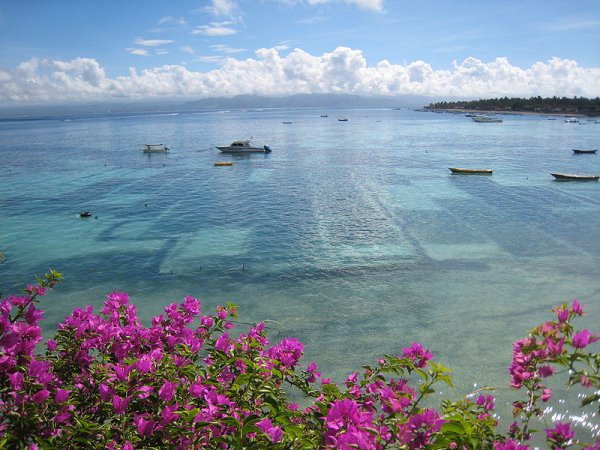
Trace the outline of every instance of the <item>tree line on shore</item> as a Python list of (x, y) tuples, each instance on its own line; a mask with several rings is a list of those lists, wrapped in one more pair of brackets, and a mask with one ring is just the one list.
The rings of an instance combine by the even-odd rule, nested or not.
[(530, 112), (541, 113), (574, 113), (592, 116), (596, 116), (600, 115), (600, 97), (590, 99), (582, 97), (551, 97), (544, 98), (538, 96), (529, 98), (511, 98), (507, 97), (466, 101), (444, 101), (430, 104), (424, 108), (431, 110), (446, 109), (464, 109), (494, 111)]

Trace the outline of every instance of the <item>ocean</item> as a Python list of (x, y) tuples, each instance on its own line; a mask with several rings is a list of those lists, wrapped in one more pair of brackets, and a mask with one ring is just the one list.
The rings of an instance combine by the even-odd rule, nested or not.
[[(43, 300), (45, 334), (49, 334), (72, 308), (92, 304), (98, 309), (110, 291), (127, 291), (144, 321), (160, 313), (165, 305), (191, 295), (201, 300), (207, 313), (226, 301), (240, 305), (240, 322), (268, 320), (272, 341), (294, 335), (306, 345), (306, 363), (313, 361), (337, 382), (384, 354), (396, 354), (416, 340), (430, 349), (438, 361), (454, 369), (455, 398), (483, 385), (507, 387), (512, 342), (549, 317), (551, 306), (578, 298), (588, 313), (580, 324), (597, 329), (600, 322), (600, 182), (555, 182), (550, 172), (600, 174), (600, 155), (574, 155), (573, 148), (599, 148), (600, 123), (581, 117), (579, 124), (565, 123), (562, 117), (505, 115), (502, 123), (475, 123), (463, 115), (387, 109), (277, 109), (96, 115), (0, 121), (0, 251), (7, 257), (0, 267), (0, 291), (13, 292), (52, 267), (65, 275), (64, 281)], [(214, 146), (252, 137), (255, 144), (269, 144), (273, 153), (236, 156), (221, 154)], [(449, 167), (490, 168), (493, 176), (451, 175)], [(145, 143), (163, 143), (171, 153), (146, 155), (140, 150)], [(215, 161), (233, 161), (233, 167), (214, 167)], [(90, 219), (77, 216), (81, 211), (91, 211)]]

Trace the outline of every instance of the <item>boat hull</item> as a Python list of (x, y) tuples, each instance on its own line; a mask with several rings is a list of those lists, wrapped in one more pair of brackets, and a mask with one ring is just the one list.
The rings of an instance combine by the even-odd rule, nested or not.
[(590, 150), (584, 149), (573, 149), (574, 154), (594, 154), (598, 151), (595, 149), (588, 149)]
[(494, 172), (490, 169), (474, 169), (454, 168), (449, 168), (449, 169), (452, 173), (453, 174), (463, 174), (486, 175), (490, 175)]
[(550, 173), (557, 181), (597, 181), (600, 177), (600, 176), (590, 175), (578, 175), (570, 174)]
[(254, 153), (269, 153), (270, 151), (263, 148), (254, 147), (240, 148), (235, 148), (223, 146), (217, 146), (217, 150), (218, 149), (223, 153), (233, 153), (237, 154)]

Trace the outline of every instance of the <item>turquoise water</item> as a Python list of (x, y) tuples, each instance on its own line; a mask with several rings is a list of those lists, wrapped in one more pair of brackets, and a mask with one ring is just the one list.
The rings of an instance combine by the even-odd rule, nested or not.
[[(459, 394), (481, 385), (507, 386), (512, 342), (549, 316), (551, 306), (577, 298), (587, 307), (586, 325), (600, 324), (600, 183), (555, 182), (549, 172), (600, 174), (600, 155), (574, 155), (570, 149), (600, 147), (600, 124), (582, 119), (580, 126), (538, 116), (505, 116), (502, 124), (480, 124), (460, 115), (387, 110), (319, 110), (305, 109), (58, 118), (46, 120), (0, 122), (0, 249), (7, 257), (0, 271), (3, 292), (13, 291), (51, 267), (63, 272), (66, 280), (45, 301), (47, 331), (75, 306), (101, 305), (108, 291), (127, 290), (145, 319), (159, 313), (163, 306), (191, 294), (201, 299), (207, 311), (228, 300), (240, 305), (242, 321), (274, 320), (273, 339), (294, 335), (306, 344), (307, 361), (314, 360), (338, 381), (384, 353), (395, 353), (413, 341), (424, 342), (442, 363), (454, 368)], [(237, 157), (221, 154), (211, 146), (253, 136), (256, 144), (270, 144), (273, 153)], [(493, 168), (493, 176), (452, 176), (447, 167)], [(143, 155), (141, 145), (148, 142), (169, 145), (170, 154)], [(80, 219), (75, 213), (89, 209), (96, 218)], [(232, 167), (213, 167), (213, 161), (235, 161)]]

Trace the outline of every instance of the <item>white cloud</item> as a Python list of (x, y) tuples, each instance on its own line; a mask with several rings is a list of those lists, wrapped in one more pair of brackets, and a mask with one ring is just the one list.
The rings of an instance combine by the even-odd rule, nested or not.
[(393, 64), (385, 59), (374, 65), (368, 65), (362, 51), (339, 46), (333, 51), (319, 55), (312, 55), (300, 49), (295, 49), (283, 57), (275, 48), (257, 50), (255, 57), (241, 60), (219, 56), (203, 56), (198, 60), (222, 64), (220, 68), (204, 72), (191, 71), (180, 65), (169, 65), (138, 71), (133, 67), (127, 75), (111, 78), (107, 77), (101, 66), (94, 59), (80, 58), (69, 61), (58, 61), (35, 59), (24, 62), (14, 70), (0, 69), (0, 103), (106, 99), (119, 97), (144, 98), (182, 95), (203, 97), (245, 94), (284, 95), (299, 93), (342, 93), (366, 95), (389, 95), (412, 94), (435, 96), (480, 97), (511, 96), (600, 96), (600, 68), (584, 68), (572, 60), (555, 58), (523, 68), (511, 65), (507, 58), (500, 57), (488, 62), (471, 57), (456, 63), (448, 70), (435, 70), (426, 61), (416, 61), (406, 64)]
[(215, 16), (232, 16), (237, 9), (237, 4), (235, 0), (212, 0), (211, 5), (206, 7), (205, 11)]
[(215, 55), (211, 55), (209, 56), (200, 56), (197, 58), (197, 62), (198, 61), (206, 63), (221, 63), (225, 60), (225, 56)]
[(238, 31), (230, 27), (234, 22), (212, 22), (208, 25), (206, 25), (195, 27), (197, 28), (190, 33), (194, 35), (217, 36), (224, 36), (236, 34)]
[(127, 50), (130, 54), (134, 55), (143, 56), (148, 56), (148, 50), (144, 49), (128, 48)]
[(166, 16), (161, 18), (158, 22), (159, 25), (172, 25), (181, 26), (186, 25), (186, 20), (183, 18), (178, 18), (171, 16)]
[(354, 5), (362, 9), (369, 10), (377, 12), (384, 12), (384, 0), (274, 0), (280, 3), (289, 4), (295, 4), (305, 2), (309, 5), (317, 5), (329, 3), (341, 3), (350, 5)]
[(215, 44), (217, 45), (212, 45), (209, 47), (213, 49), (213, 50), (221, 53), (232, 54), (238, 53), (246, 51), (246, 49), (240, 48), (233, 48), (227, 45), (219, 44)]
[(195, 53), (194, 49), (190, 46), (184, 46), (180, 48), (181, 51), (190, 55), (195, 55)]
[(139, 39), (135, 39), (134, 44), (139, 45), (152, 47), (174, 43), (175, 41), (171, 40), (157, 39), (145, 39), (137, 38)]
[(554, 23), (548, 23), (541, 26), (542, 29), (546, 31), (556, 32), (569, 31), (583, 31), (587, 29), (592, 30), (596, 29), (597, 30), (600, 26), (600, 20), (596, 19), (584, 18), (578, 18), (568, 17)]

